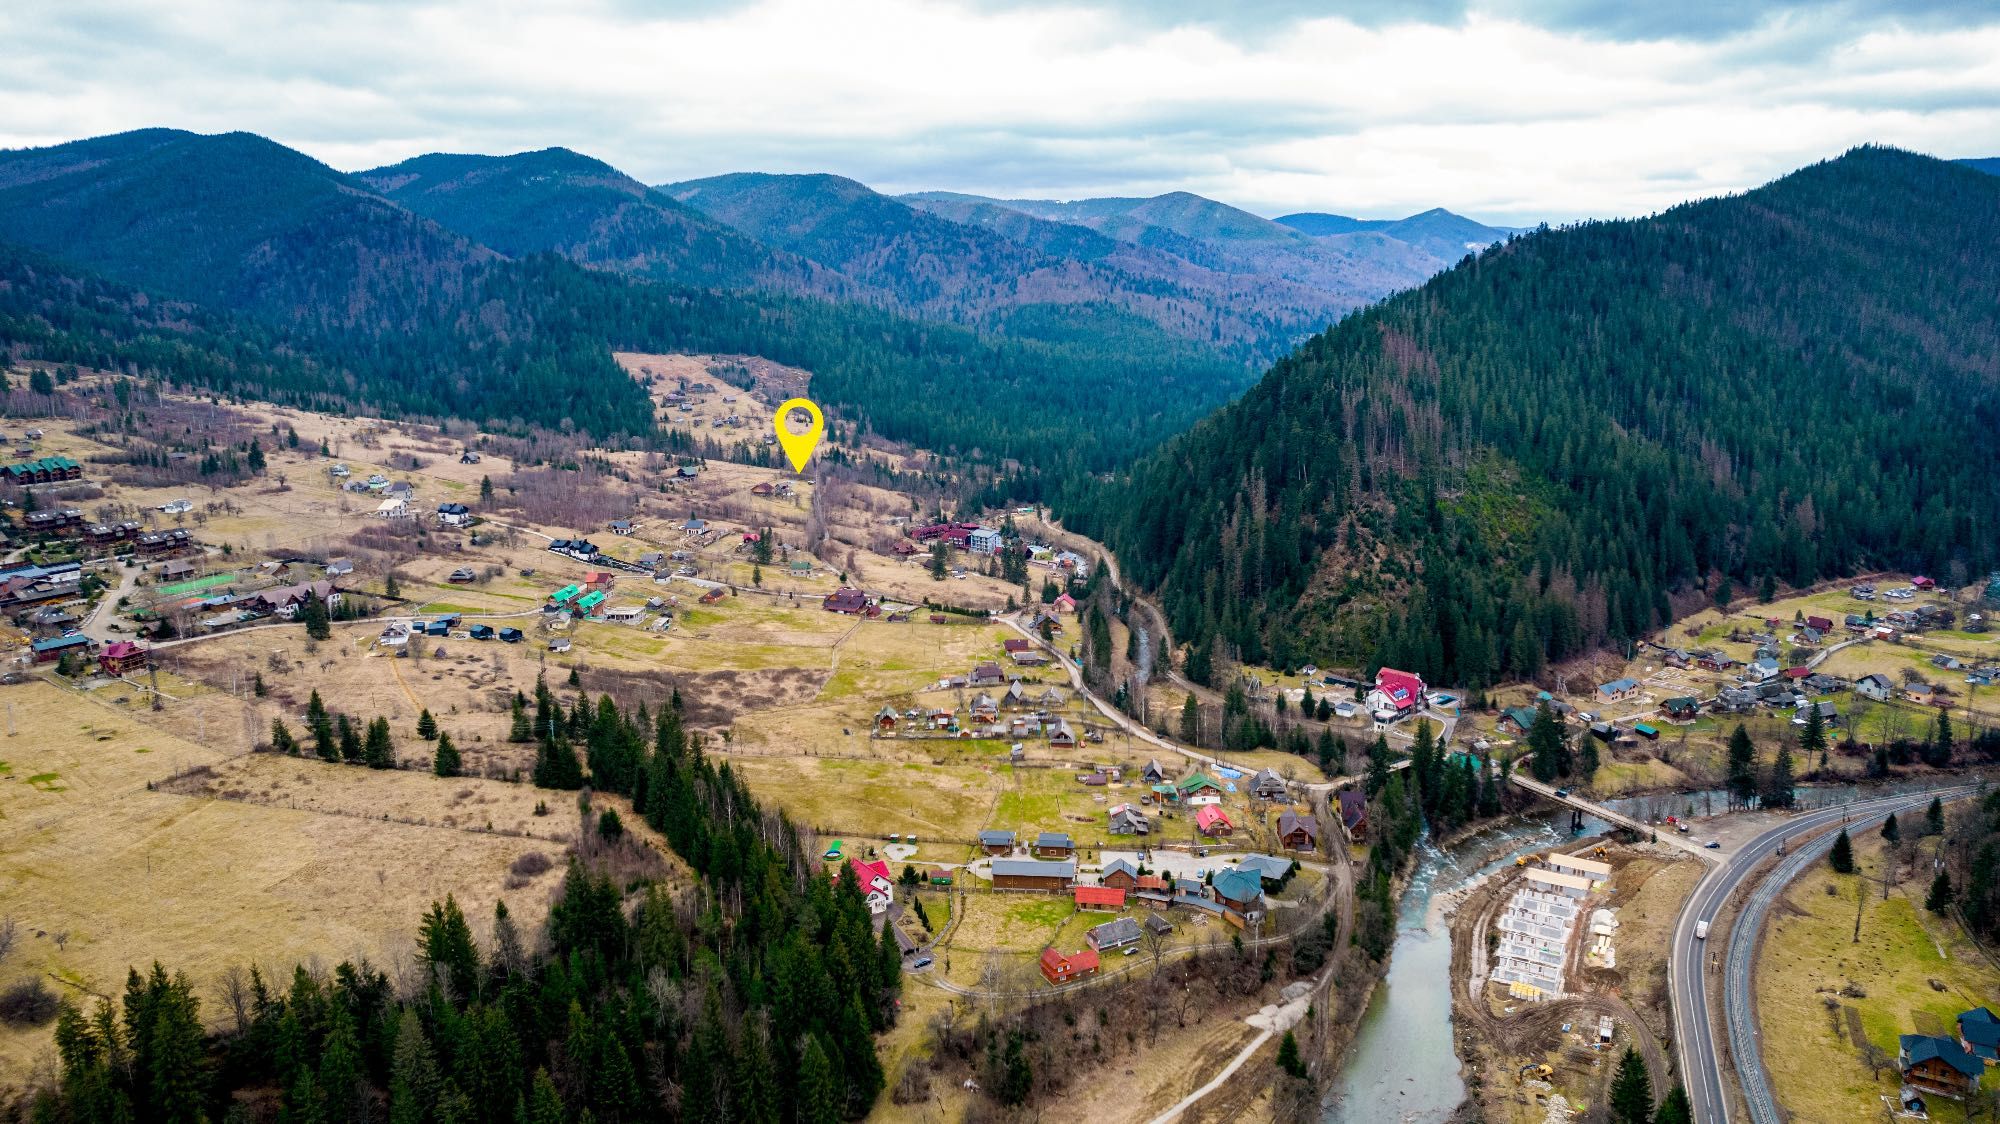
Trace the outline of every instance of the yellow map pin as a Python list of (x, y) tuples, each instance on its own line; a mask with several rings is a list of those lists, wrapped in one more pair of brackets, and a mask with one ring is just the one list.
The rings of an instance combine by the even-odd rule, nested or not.
[[(815, 403), (805, 398), (793, 398), (782, 403), (777, 410), (774, 420), (777, 439), (797, 472), (802, 472), (821, 440), (824, 429), (823, 415)], [(802, 434), (792, 432), (788, 423), (791, 414), (795, 409), (804, 411), (811, 416), (810, 427)]]

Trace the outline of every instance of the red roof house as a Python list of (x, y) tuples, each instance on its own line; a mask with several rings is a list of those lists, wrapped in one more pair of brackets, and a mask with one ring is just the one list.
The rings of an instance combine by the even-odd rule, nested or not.
[(1114, 887), (1077, 885), (1072, 888), (1075, 904), (1080, 909), (1108, 909), (1115, 910), (1124, 908), (1125, 891)]
[(1205, 805), (1196, 813), (1196, 828), (1204, 834), (1211, 836), (1223, 836), (1233, 833), (1233, 824), (1218, 805)]
[(1052, 984), (1061, 984), (1096, 973), (1101, 965), (1096, 950), (1086, 948), (1066, 956), (1049, 947), (1040, 956), (1040, 969), (1045, 978)]
[(1031, 649), (1031, 644), (1026, 638), (1007, 638), (1004, 642), (1005, 652), (1011, 653), (1025, 651)]
[(99, 657), (100, 668), (104, 674), (115, 677), (123, 675), (130, 671), (143, 669), (146, 664), (146, 650), (136, 642), (120, 640), (111, 644), (101, 651)]
[(1378, 671), (1375, 681), (1375, 689), (1368, 700), (1373, 709), (1390, 709), (1400, 712), (1408, 711), (1420, 707), (1426, 690), (1424, 682), (1419, 675), (1384, 667)]
[(1814, 615), (1806, 618), (1806, 625), (1824, 634), (1832, 630), (1835, 622), (1826, 617)]
[(864, 861), (858, 858), (850, 858), (849, 862), (872, 914), (885, 912), (893, 898), (894, 885), (886, 860)]
[(1065, 593), (1060, 595), (1053, 601), (1053, 607), (1056, 612), (1066, 614), (1075, 612), (1077, 607), (1074, 599), (1069, 594)]
[(1810, 667), (1801, 666), (1786, 668), (1781, 674), (1786, 678), (1800, 680), (1810, 677), (1813, 672)]

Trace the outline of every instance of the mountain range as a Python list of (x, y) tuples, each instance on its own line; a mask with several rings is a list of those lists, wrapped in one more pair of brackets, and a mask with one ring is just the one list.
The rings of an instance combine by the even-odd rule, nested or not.
[(1197, 680), (1239, 658), (1255, 663), (1401, 667), (1472, 687), (1536, 676), (1546, 662), (1629, 641), (1696, 605), (1879, 567), (1938, 574), (1956, 586), (2000, 561), (2000, 497), (1988, 476), (2000, 436), (2000, 177), (1905, 151), (1864, 147), (1740, 195), (1693, 202), (1641, 220), (1585, 223), (1515, 239), (1341, 322), (1279, 362), (1242, 397), (1156, 450), (1108, 485), (1075, 492), (1068, 523), (1113, 545), (1132, 579), (1160, 594)]

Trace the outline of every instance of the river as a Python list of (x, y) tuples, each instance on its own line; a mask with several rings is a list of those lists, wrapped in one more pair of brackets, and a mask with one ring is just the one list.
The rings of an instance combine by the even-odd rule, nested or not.
[[(1568, 812), (1558, 812), (1479, 832), (1443, 849), (1420, 843), (1420, 861), (1399, 905), (1398, 930), (1387, 975), (1376, 991), (1328, 1099), (1327, 1124), (1436, 1124), (1448, 1119), (1466, 1095), (1452, 1041), (1450, 976), (1451, 944), (1442, 908), (1447, 894), (1468, 886), (1526, 853), (1546, 849), (1571, 837)], [(1608, 829), (1601, 821), (1585, 818), (1584, 835)]]
[[(1449, 924), (1442, 914), (1446, 898), (1523, 855), (1569, 839), (1569, 812), (1552, 812), (1473, 834), (1443, 850), (1421, 843), (1418, 866), (1399, 904), (1398, 930), (1388, 974), (1376, 991), (1327, 1100), (1326, 1124), (1438, 1124), (1450, 1118), (1466, 1095), (1452, 1041)], [(1727, 795), (1717, 791), (1605, 800), (1614, 811), (1644, 818), (1723, 810)], [(1924, 786), (1922, 781), (1862, 789), (1849, 785), (1802, 786), (1797, 790), (1800, 807), (1817, 807)], [(1604, 822), (1585, 816), (1582, 835), (1609, 830)]]

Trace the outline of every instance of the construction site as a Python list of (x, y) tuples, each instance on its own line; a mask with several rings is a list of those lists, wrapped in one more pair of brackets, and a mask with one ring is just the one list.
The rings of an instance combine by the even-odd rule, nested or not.
[(1490, 1121), (1527, 1124), (1585, 1114), (1603, 1100), (1619, 1056), (1628, 1045), (1638, 1050), (1654, 1073), (1667, 1073), (1666, 956), (1674, 917), (1703, 870), (1700, 861), (1659, 845), (1629, 845), (1591, 839), (1521, 857), (1467, 893), (1452, 915), (1453, 1024), (1468, 1091)]

